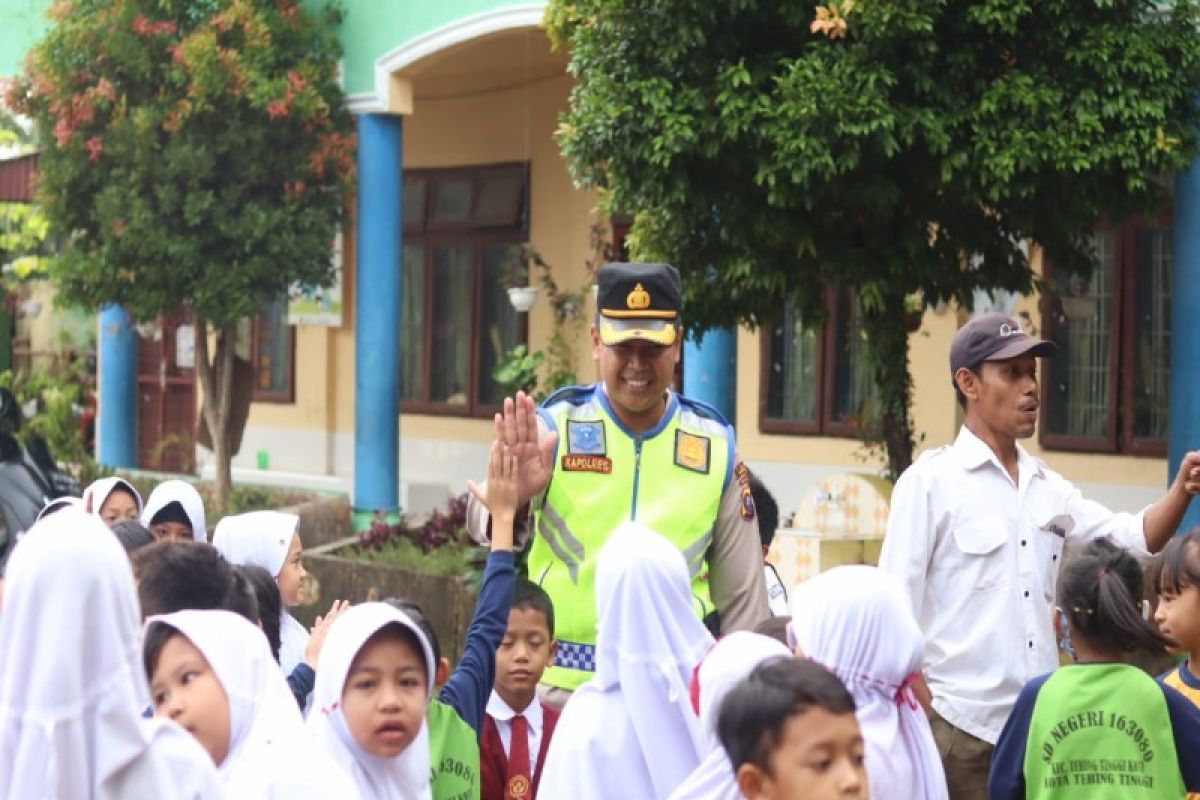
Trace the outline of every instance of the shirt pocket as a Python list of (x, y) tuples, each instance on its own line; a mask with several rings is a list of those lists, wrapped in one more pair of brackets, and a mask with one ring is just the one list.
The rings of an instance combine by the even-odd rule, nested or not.
[(1062, 514), (1034, 516), (1033, 521), (1035, 529), (1034, 536), (1039, 574), (1047, 602), (1055, 602), (1054, 593), (1058, 575), (1064, 560), (1064, 549), (1066, 538), (1074, 528), (1075, 523), (1071, 516)]
[(1007, 574), (1006, 564), (1002, 549), (1009, 537), (1008, 526), (1002, 519), (974, 519), (965, 521), (955, 527), (952, 535), (959, 562), (956, 566), (956, 583), (960, 586), (967, 586), (978, 592), (990, 591), (1004, 584)]

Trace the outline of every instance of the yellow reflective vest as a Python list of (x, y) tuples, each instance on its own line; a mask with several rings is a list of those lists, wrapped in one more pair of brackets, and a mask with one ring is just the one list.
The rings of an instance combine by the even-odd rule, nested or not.
[(732, 475), (735, 443), (732, 428), (715, 409), (671, 392), (664, 418), (655, 428), (638, 436), (628, 431), (618, 420), (601, 385), (563, 388), (546, 400), (538, 413), (559, 436), (555, 468), (543, 500), (534, 510), (535, 535), (528, 559), (529, 577), (545, 589), (554, 603), (558, 648), (554, 664), (546, 670), (542, 682), (573, 691), (593, 673), (597, 622), (594, 575), (598, 553), (612, 531), (624, 521), (634, 520), (660, 533), (678, 547), (688, 563), (697, 613), (702, 618), (715, 611), (710, 595), (706, 560), (723, 492)]

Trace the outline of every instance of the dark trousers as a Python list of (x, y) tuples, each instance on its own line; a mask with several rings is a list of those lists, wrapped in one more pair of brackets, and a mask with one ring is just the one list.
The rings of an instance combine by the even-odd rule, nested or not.
[(988, 780), (994, 746), (954, 726), (935, 712), (931, 717), (930, 722), (934, 738), (945, 770), (950, 800), (988, 800)]

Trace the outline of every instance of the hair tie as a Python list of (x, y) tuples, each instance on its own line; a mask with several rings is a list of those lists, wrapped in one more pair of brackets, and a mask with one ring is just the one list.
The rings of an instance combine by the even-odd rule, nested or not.
[(1109, 573), (1109, 571), (1108, 567), (1102, 567), (1099, 572), (1099, 576), (1097, 577), (1103, 577)]
[(898, 706), (907, 705), (914, 711), (918, 710), (920, 706), (912, 687), (915, 683), (918, 677), (918, 673), (913, 673), (904, 678), (897, 690), (894, 699)]

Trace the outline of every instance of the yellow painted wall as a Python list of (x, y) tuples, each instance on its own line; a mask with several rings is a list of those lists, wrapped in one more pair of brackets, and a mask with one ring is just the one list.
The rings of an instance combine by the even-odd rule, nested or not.
[[(417, 99), (413, 114), (404, 122), (404, 163), (407, 168), (430, 168), (527, 160), (531, 162), (531, 242), (552, 267), (563, 289), (575, 289), (586, 282), (585, 261), (591, 256), (587, 230), (593, 219), (594, 197), (575, 189), (552, 137), (559, 113), (565, 109), (572, 79), (562, 74), (521, 88), (442, 99)], [(354, 238), (351, 231), (346, 240), (343, 290), (345, 317), (341, 329), (299, 327), (297, 336), (296, 401), (292, 404), (254, 404), (248, 425), (351, 433), (354, 428)], [(760, 348), (758, 334), (742, 330), (738, 338), (737, 426), (742, 457), (756, 461), (809, 463), (863, 470), (880, 464), (864, 461), (862, 445), (854, 439), (771, 435), (759, 432)], [(948, 350), (961, 315), (952, 307), (926, 311), (920, 330), (910, 337), (910, 363), (914, 379), (914, 417), (921, 450), (952, 442), (961, 419), (948, 376)], [(1042, 452), (1034, 438), (1024, 444), (1053, 468), (1079, 481), (1147, 486), (1163, 485), (1166, 467), (1163, 459)], [(492, 437), (491, 421), (424, 415), (402, 415), (405, 436), (485, 442)], [(530, 342), (535, 349), (543, 347), (549, 334), (550, 311), (543, 296), (530, 314)], [(584, 381), (595, 378), (586, 336), (576, 350), (578, 375)], [(1020, 307), (1040, 319), (1036, 298), (1025, 298)]]
[[(592, 196), (575, 190), (552, 137), (559, 113), (565, 110), (572, 79), (565, 74), (526, 87), (458, 98), (418, 100), (412, 115), (404, 119), (404, 165), (413, 169), (520, 161), (531, 161), (530, 241), (555, 271), (556, 279), (563, 290), (575, 290), (587, 281), (585, 263), (591, 255), (588, 234), (594, 203)], [(344, 253), (343, 304), (347, 310), (340, 330), (299, 326), (297, 335), (295, 403), (289, 404), (253, 404), (248, 426), (350, 432), (354, 430), (354, 236), (349, 234)], [(493, 434), (490, 420), (404, 414), (401, 425), (406, 436), (488, 441)], [(536, 349), (548, 338), (552, 315), (543, 295), (529, 315), (530, 340)], [(590, 379), (593, 373), (587, 341), (581, 341), (576, 353), (580, 379)]]

